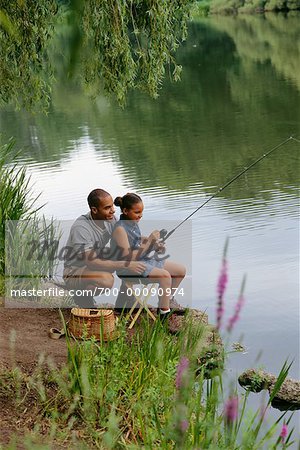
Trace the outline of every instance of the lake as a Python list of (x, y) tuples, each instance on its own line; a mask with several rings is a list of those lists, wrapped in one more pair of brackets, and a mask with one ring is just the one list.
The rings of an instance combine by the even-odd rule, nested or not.
[[(125, 110), (103, 97), (93, 101), (74, 86), (58, 86), (54, 91), (49, 115), (35, 115), (6, 106), (0, 112), (1, 130), (5, 137), (14, 136), (22, 151), (19, 161), (27, 166), (35, 193), (41, 193), (38, 204), (45, 204), (43, 211), (47, 217), (72, 220), (87, 211), (86, 196), (93, 188), (102, 187), (114, 196), (135, 191), (143, 198), (145, 206), (144, 219), (168, 219), (180, 222), (227, 181), (260, 156), (292, 135), (300, 139), (300, 41), (299, 13), (292, 13), (288, 16), (282, 14), (196, 19), (189, 24), (189, 37), (178, 51), (177, 59), (183, 67), (182, 80), (175, 84), (166, 79), (156, 101), (141, 93), (130, 93)], [(299, 164), (300, 144), (290, 141), (232, 184), (193, 216), (192, 305), (208, 312), (211, 323), (215, 321), (216, 287), (225, 241), (229, 237), (228, 259), (229, 269), (229, 283), (225, 298), (225, 319), (232, 315), (243, 276), (247, 274), (244, 309), (228, 342), (242, 341), (248, 351), (244, 354), (239, 353), (231, 356), (228, 373), (229, 378), (249, 367), (264, 367), (268, 372), (278, 373), (285, 360), (294, 361), (289, 376), (299, 379)], [(255, 408), (263, 396), (253, 394), (250, 402)], [(274, 409), (270, 415), (279, 417), (279, 412)]]

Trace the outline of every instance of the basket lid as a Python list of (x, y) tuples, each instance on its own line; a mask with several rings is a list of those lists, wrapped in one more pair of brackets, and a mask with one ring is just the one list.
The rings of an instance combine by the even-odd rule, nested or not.
[(84, 317), (90, 317), (88, 318), (95, 317), (106, 317), (111, 315), (112, 313), (113, 315), (113, 310), (109, 309), (92, 309), (76, 308), (72, 308), (71, 310), (71, 314), (75, 316)]

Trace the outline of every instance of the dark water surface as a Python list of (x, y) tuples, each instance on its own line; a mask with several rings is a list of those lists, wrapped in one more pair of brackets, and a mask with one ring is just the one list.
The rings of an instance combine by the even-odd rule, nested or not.
[[(32, 178), (34, 192), (42, 192), (39, 202), (46, 203), (43, 214), (60, 219), (72, 219), (87, 211), (86, 196), (94, 187), (103, 187), (115, 196), (133, 190), (144, 198), (146, 219), (164, 218), (181, 220), (224, 183), (263, 153), (292, 135), (300, 137), (300, 15), (269, 15), (265, 16), (221, 17), (196, 20), (189, 25), (189, 37), (178, 53), (178, 59), (183, 67), (182, 82), (174, 84), (166, 80), (156, 101), (142, 94), (132, 93), (124, 110), (103, 98), (93, 102), (75, 88), (61, 87), (55, 91), (51, 110), (48, 116), (30, 114), (7, 107), (0, 111), (1, 131), (7, 136), (16, 136), (18, 147), (23, 147), (21, 162), (25, 163)], [(267, 371), (278, 373), (286, 358), (294, 361), (289, 375), (299, 379), (299, 170), (300, 145), (291, 141), (247, 173), (201, 210), (193, 219), (193, 306), (207, 310), (211, 322), (215, 319), (216, 285), (225, 238), (229, 236), (229, 284), (226, 296), (226, 318), (231, 315), (238, 295), (243, 274), (247, 273), (246, 303), (238, 323), (229, 341), (234, 343), (242, 338), (248, 353), (234, 355), (231, 359), (229, 378), (236, 373), (252, 366), (263, 366)], [(256, 407), (261, 398), (253, 393), (252, 405)]]

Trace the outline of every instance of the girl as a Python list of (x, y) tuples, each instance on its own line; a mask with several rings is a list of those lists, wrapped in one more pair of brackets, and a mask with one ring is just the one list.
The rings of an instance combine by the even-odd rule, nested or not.
[[(158, 230), (153, 231), (148, 237), (142, 237), (138, 223), (142, 217), (144, 206), (142, 200), (137, 194), (132, 193), (128, 193), (122, 197), (118, 197), (114, 200), (114, 204), (120, 207), (122, 212), (120, 219), (116, 224), (111, 237), (121, 252), (121, 257), (130, 256), (130, 259), (142, 261), (146, 268), (140, 277), (148, 277), (154, 282), (158, 282), (163, 294), (159, 298), (159, 314), (166, 315), (171, 312), (175, 312), (178, 314), (185, 314), (185, 308), (181, 307), (173, 298), (172, 293), (178, 287), (185, 276), (186, 270), (183, 265), (167, 260), (163, 260), (153, 257), (147, 256), (153, 247), (158, 253), (164, 250), (163, 244), (159, 243), (160, 233)], [(121, 277), (124, 273), (118, 272)]]

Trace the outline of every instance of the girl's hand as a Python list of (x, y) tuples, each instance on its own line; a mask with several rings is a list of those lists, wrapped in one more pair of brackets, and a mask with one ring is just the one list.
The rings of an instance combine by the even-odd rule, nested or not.
[(165, 244), (162, 242), (158, 242), (156, 243), (154, 248), (157, 253), (164, 254), (166, 250)]
[(149, 239), (151, 241), (158, 241), (156, 240), (160, 239), (160, 232), (159, 230), (155, 230), (150, 234)]

